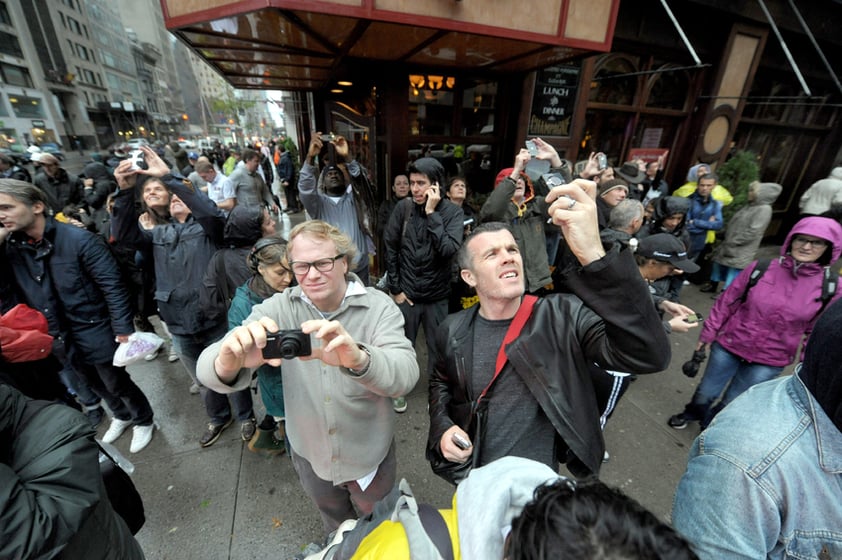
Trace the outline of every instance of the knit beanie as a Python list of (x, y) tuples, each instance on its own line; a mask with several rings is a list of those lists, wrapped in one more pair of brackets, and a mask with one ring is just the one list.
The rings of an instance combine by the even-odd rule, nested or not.
[(600, 182), (597, 186), (597, 193), (599, 197), (603, 196), (608, 192), (614, 189), (621, 188), (625, 189), (628, 194), (628, 184), (623, 179), (619, 179), (615, 178), (604, 182)]

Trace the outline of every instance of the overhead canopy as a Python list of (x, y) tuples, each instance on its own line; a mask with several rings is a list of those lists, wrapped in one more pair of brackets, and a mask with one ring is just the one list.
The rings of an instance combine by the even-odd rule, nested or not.
[(161, 0), (166, 26), (237, 88), (313, 90), (325, 87), (341, 76), (342, 63), (350, 59), (383, 61), (446, 69), (471, 68), (501, 72), (532, 70), (594, 51), (609, 52), (619, 0), (520, 0), (516, 2), (464, 0), (347, 0), (321, 1), (243, 0)]

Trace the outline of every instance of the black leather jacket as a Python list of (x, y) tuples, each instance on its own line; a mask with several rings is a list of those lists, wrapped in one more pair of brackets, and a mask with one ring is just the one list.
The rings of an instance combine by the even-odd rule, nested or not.
[[(587, 362), (596, 363), (605, 369), (638, 373), (650, 373), (666, 369), (671, 357), (671, 349), (659, 317), (630, 252), (614, 244), (605, 257), (585, 267), (574, 265), (565, 271), (567, 283), (576, 295), (554, 294), (538, 300), (519, 337), (506, 348), (508, 361), (522, 378), (556, 430), (560, 442), (558, 457), (563, 462), (577, 458), (591, 473), (598, 474), (604, 451), (604, 444), (599, 423), (600, 414)], [(429, 395), (430, 428), (427, 450), (428, 459), (441, 458), (439, 442), (443, 433), (454, 424), (449, 414), (450, 408), (475, 400), (466, 377), (472, 371), (473, 343), (473, 327), (479, 305), (448, 317), (436, 334), (434, 341), (434, 370), (430, 378)]]

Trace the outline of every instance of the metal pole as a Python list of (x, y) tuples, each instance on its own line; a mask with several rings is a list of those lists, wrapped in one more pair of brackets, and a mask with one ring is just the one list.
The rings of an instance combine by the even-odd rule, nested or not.
[(685, 45), (694, 61), (697, 66), (701, 66), (701, 61), (679, 23), (665, 0), (661, 0), (661, 3), (667, 14)]
[(816, 50), (820, 58), (824, 64), (840, 92), (842, 92), (842, 84), (830, 64), (805, 21), (796, 6), (793, 0), (789, 0), (789, 4), (795, 14), (805, 33), (808, 37)]
[(807, 96), (811, 96), (812, 94), (810, 89), (806, 83), (791, 54), (778, 28), (766, 6), (764, 0), (757, 0), (766, 17), (781, 46), (783, 51), (789, 62), (801, 85), (802, 89)]

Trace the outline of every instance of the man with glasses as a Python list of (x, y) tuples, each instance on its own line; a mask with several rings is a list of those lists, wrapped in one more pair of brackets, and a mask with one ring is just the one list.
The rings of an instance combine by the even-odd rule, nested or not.
[(301, 329), (299, 336), (309, 340), (313, 348), (309, 355), (283, 360), (283, 379), (286, 409), (286, 429), (293, 465), (305, 490), (320, 511), (326, 534), (336, 529), (343, 521), (370, 513), (374, 504), (394, 487), (396, 469), (392, 399), (407, 394), (417, 382), (419, 373), (414, 351), (403, 333), (404, 320), (400, 311), (386, 294), (365, 286), (350, 269), (357, 251), (349, 236), (324, 221), (312, 220), (300, 224), (291, 231), (288, 247), (290, 266), (298, 284), (254, 307), (243, 325), (230, 331), (223, 340), (208, 347), (199, 358), (197, 373), (202, 383), (216, 391), (229, 393), (248, 387), (254, 370), (264, 364), (279, 366), (282, 360), (263, 358), (268, 333)]
[(39, 158), (40, 168), (34, 179), (34, 184), (47, 194), (48, 202), (54, 213), (61, 212), (64, 207), (70, 204), (79, 205), (84, 205), (84, 185), (81, 179), (61, 168), (59, 160), (51, 154), (42, 153)]

